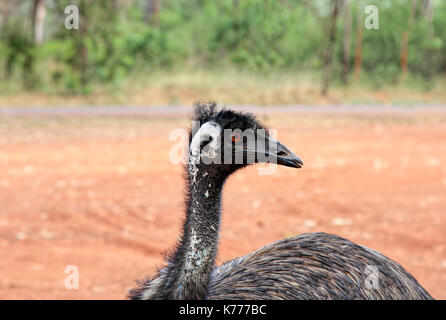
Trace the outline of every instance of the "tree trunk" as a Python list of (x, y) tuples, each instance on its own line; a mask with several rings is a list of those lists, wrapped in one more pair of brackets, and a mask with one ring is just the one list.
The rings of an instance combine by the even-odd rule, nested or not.
[(46, 14), (46, 9), (45, 0), (34, 0), (33, 3), (33, 34), (35, 43), (38, 45), (42, 43), (44, 38), (44, 22)]
[(422, 14), (426, 17), (429, 22), (432, 22), (433, 16), (433, 8), (432, 1), (430, 0), (424, 0), (422, 6)]
[(79, 32), (76, 33), (76, 49), (77, 55), (75, 59), (76, 63), (75, 69), (79, 72), (79, 79), (81, 87), (85, 88), (88, 83), (89, 79), (87, 72), (88, 66), (88, 52), (86, 44), (87, 38), (86, 40), (89, 20), (90, 17), (88, 9), (91, 3), (90, 0), (79, 0), (79, 4), (78, 4), (80, 16), (79, 27)]
[(331, 13), (330, 17), (329, 26), (328, 43), (325, 52), (323, 62), (323, 80), (321, 94), (325, 96), (328, 92), (329, 87), (332, 75), (331, 76), (332, 71), (333, 57), (334, 46), (336, 41), (336, 24), (342, 2), (342, 0), (331, 0)]
[(356, 29), (355, 50), (354, 70), (355, 80), (359, 80), (361, 71), (362, 63), (362, 48), (363, 26), (363, 22), (362, 5), (362, 1), (358, 1), (357, 6), (358, 4), (357, 11), (357, 25)]
[(434, 13), (433, 9), (434, 10), (431, 0), (424, 0), (422, 4), (422, 14), (427, 20), (429, 24), (428, 33), (429, 38), (432, 39), (434, 36), (434, 29), (432, 23)]
[(147, 23), (151, 23), (153, 25), (158, 25), (159, 23), (159, 15), (161, 7), (161, 0), (147, 0), (146, 11), (146, 21)]
[(407, 30), (403, 33), (401, 45), (401, 61), (400, 61), (402, 73), (402, 80), (404, 83), (407, 77), (408, 59), (408, 49), (409, 51), (408, 45), (409, 37), (412, 26), (414, 15), (415, 10), (416, 0), (412, 0), (411, 3), (411, 8), (409, 17), (408, 26)]
[(344, 25), (343, 48), (343, 63), (342, 80), (345, 85), (348, 81), (348, 76), (350, 69), (350, 48), (351, 26), (351, 22), (350, 5), (349, 0), (345, 0), (343, 10)]
[(1, 12), (2, 20), (1, 19), (0, 29), (7, 25), (8, 19), (9, 21), (10, 7), (8, 1), (3, 1), (1, 4), (1, 9), (0, 7)]

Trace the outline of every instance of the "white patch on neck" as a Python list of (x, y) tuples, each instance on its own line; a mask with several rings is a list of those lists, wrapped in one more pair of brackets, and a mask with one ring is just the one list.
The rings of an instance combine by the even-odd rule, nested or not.
[(202, 241), (198, 235), (195, 229), (191, 229), (190, 246), (188, 252), (186, 253), (185, 266), (186, 271), (190, 271), (201, 268), (203, 264), (207, 262), (210, 257), (210, 250), (202, 246)]
[[(192, 162), (190, 162), (189, 165), (189, 175), (191, 176), (193, 184), (194, 183), (196, 183), (196, 180), (199, 169), (197, 168), (196, 163)], [(199, 157), (198, 158), (199, 160)]]
[(208, 145), (209, 150), (217, 150), (220, 146), (220, 142), (221, 126), (213, 120), (208, 122), (204, 123), (194, 135), (190, 144), (190, 152), (191, 158), (199, 157), (201, 152), (200, 147), (202, 141), (208, 141), (212, 138)]
[[(208, 153), (212, 153), (216, 154), (216, 150), (220, 147), (220, 142), (221, 126), (214, 121), (210, 121), (203, 124), (195, 134), (192, 139), (189, 149), (189, 174), (192, 179), (192, 182), (195, 184), (199, 170), (197, 167), (201, 157), (201, 152), (200, 147), (202, 141), (208, 141), (212, 139), (206, 146)], [(204, 176), (208, 174), (206, 171)], [(212, 156), (208, 154), (207, 156)]]

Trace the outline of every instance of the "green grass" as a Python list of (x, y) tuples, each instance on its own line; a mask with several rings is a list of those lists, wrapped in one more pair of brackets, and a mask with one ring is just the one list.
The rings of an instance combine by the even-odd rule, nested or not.
[(424, 104), (446, 104), (446, 93), (443, 89), (446, 84), (446, 78), (439, 78), (434, 81), (431, 88), (427, 89), (421, 80), (409, 76), (404, 84), (386, 84), (384, 78), (378, 88), (371, 80), (364, 76), (358, 81), (351, 79), (350, 83), (346, 86), (334, 81), (327, 96), (321, 96), (320, 91), (320, 74), (314, 73), (296, 72), (292, 70), (288, 72), (274, 72), (266, 74), (257, 74), (230, 69), (222, 70), (162, 71), (134, 73), (119, 85), (97, 85), (93, 87), (93, 93), (84, 95), (71, 95), (59, 93), (44, 89), (33, 91), (24, 91), (12, 83), (0, 85), (0, 106), (31, 106), (54, 105), (68, 106), (85, 105), (190, 105), (197, 100), (213, 100), (222, 105), (249, 105), (330, 104), (386, 104), (410, 106)]

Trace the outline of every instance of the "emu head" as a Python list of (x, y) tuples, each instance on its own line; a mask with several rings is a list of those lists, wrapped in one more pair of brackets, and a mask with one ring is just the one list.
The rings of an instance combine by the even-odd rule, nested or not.
[(251, 114), (236, 112), (229, 110), (216, 111), (216, 103), (205, 104), (196, 102), (192, 128), (189, 139), (189, 164), (205, 166), (227, 176), (238, 169), (251, 164), (258, 163), (275, 163), (286, 166), (296, 168), (302, 167), (303, 163), (301, 159), (287, 148), (286, 146), (270, 137), (269, 131)]

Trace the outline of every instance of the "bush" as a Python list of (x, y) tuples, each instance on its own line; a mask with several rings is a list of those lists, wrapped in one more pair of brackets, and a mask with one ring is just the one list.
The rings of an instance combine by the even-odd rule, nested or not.
[[(163, 6), (156, 24), (147, 22), (144, 16), (147, 0), (133, 0), (131, 5), (122, 11), (114, 7), (115, 1), (103, 0), (88, 1), (84, 0), (48, 0), (47, 37), (43, 45), (36, 47), (22, 23), (11, 23), (3, 27), (0, 41), (2, 77), (19, 81), (28, 89), (41, 88), (50, 91), (64, 91), (72, 93), (88, 93), (98, 84), (111, 84), (118, 88), (131, 72), (146, 72), (176, 68), (221, 68), (232, 67), (257, 73), (266, 73), (283, 70), (312, 71), (319, 73), (322, 69), (322, 57), (327, 41), (328, 6), (319, 3), (310, 10), (307, 2), (266, 0), (225, 0), (215, 1), (193, 0), (163, 0)], [(362, 71), (375, 87), (398, 82), (401, 72), (401, 35), (409, 29), (410, 2), (397, 0), (371, 0), (369, 4), (376, 4), (379, 8), (380, 30), (363, 30)], [(429, 89), (435, 76), (446, 71), (446, 3), (436, 2), (433, 22), (429, 24), (418, 6), (410, 30), (408, 59), (408, 71), (416, 78), (423, 79)], [(80, 30), (65, 30), (62, 23), (64, 6), (73, 3), (78, 5), (81, 13)], [(342, 50), (342, 14), (338, 22), (338, 30), (334, 55), (333, 72), (339, 79), (343, 59)], [(352, 1), (351, 14), (353, 18), (351, 41), (352, 56), (349, 64), (353, 65), (356, 26), (364, 21), (358, 19), (356, 4)]]

